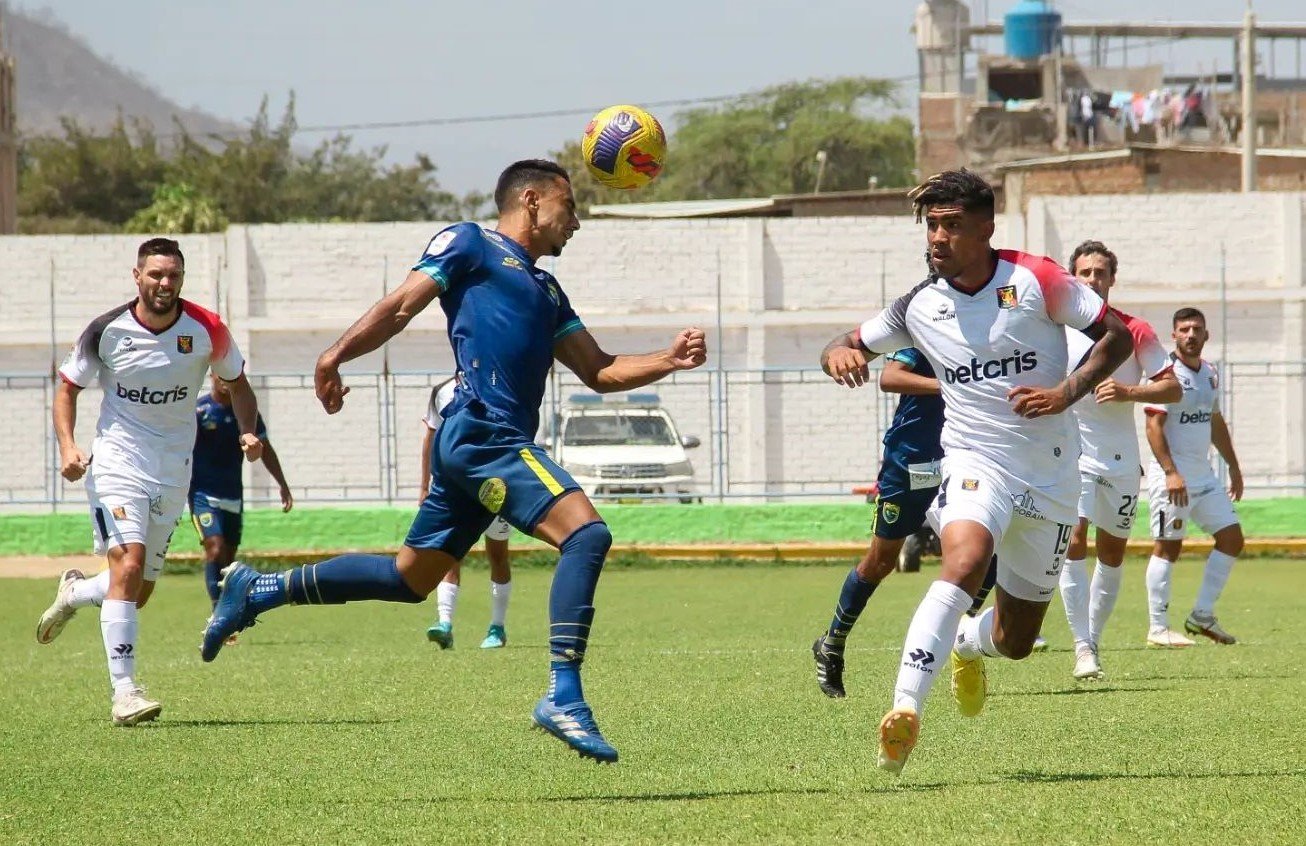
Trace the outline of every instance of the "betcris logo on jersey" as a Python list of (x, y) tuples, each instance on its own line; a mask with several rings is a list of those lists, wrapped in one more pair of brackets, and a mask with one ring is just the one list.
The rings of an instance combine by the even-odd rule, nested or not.
[(1182, 425), (1192, 423), (1205, 424), (1210, 422), (1212, 418), (1212, 413), (1205, 411), (1200, 411), (1196, 412), (1181, 412), (1178, 422)]
[(169, 389), (156, 390), (148, 388), (126, 388), (120, 383), (116, 383), (116, 396), (130, 402), (145, 405), (161, 405), (186, 400), (188, 396), (189, 390), (187, 386), (174, 386)]
[(1023, 352), (1017, 349), (1010, 356), (981, 362), (978, 358), (973, 357), (969, 364), (954, 368), (944, 367), (945, 382), (952, 384), (976, 383), (991, 379), (1006, 377), (1012, 374), (1017, 374), (1036, 369), (1038, 365), (1036, 352), (1032, 350)]

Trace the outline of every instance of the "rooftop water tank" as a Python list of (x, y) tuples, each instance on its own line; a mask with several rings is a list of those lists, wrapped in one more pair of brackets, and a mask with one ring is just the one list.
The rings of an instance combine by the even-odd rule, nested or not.
[(1014, 59), (1032, 60), (1053, 52), (1060, 42), (1062, 16), (1042, 0), (1020, 0), (1004, 17), (1004, 41), (1007, 54)]

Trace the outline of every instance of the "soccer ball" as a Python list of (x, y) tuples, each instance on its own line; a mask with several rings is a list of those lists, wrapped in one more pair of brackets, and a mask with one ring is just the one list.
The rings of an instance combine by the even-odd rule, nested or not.
[(666, 152), (666, 137), (661, 125), (652, 115), (640, 108), (630, 105), (616, 105), (602, 110), (588, 122), (581, 143), (582, 156), (591, 175), (605, 186), (620, 189), (631, 189), (648, 185), (662, 170)]

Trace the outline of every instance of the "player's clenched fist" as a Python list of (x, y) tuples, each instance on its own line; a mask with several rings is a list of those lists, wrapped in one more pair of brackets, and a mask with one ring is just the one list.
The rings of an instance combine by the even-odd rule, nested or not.
[(76, 482), (85, 475), (88, 465), (88, 461), (82, 452), (76, 446), (61, 452), (61, 476), (70, 482)]
[(682, 330), (675, 338), (669, 350), (672, 361), (677, 369), (693, 369), (705, 363), (707, 352), (705, 334), (703, 330), (693, 327)]
[(344, 386), (337, 366), (322, 361), (320, 358), (315, 371), (315, 393), (323, 407), (328, 414), (336, 414), (343, 406), (343, 399), (350, 389)]
[(848, 347), (836, 347), (829, 352), (823, 364), (823, 370), (837, 382), (851, 388), (862, 386), (869, 380), (868, 358), (861, 350)]

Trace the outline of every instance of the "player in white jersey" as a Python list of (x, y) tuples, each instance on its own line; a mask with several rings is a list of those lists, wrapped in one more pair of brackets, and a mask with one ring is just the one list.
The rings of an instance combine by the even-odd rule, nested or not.
[[(1175, 401), (1182, 395), (1167, 353), (1147, 321), (1111, 308), (1132, 334), (1134, 353), (1114, 373), (1096, 386), (1094, 394), (1079, 401), (1072, 409), (1078, 425), (1080, 445), (1080, 495), (1076, 525), (1059, 580), (1062, 599), (1075, 644), (1074, 676), (1077, 680), (1103, 677), (1098, 655), (1101, 634), (1117, 600), (1127, 543), (1137, 504), (1142, 470), (1134, 421), (1134, 403), (1162, 403)], [(1118, 258), (1099, 241), (1084, 241), (1073, 251), (1068, 264), (1071, 273), (1107, 301), (1117, 278)], [(1081, 332), (1066, 330), (1069, 359), (1073, 367), (1093, 344)], [(1096, 563), (1090, 584), (1086, 564), (1088, 524), (1096, 526)]]
[[(196, 430), (195, 398), (209, 368), (229, 384), (241, 432), (242, 451), (251, 462), (259, 457), (262, 445), (254, 434), (257, 406), (255, 396), (243, 373), (244, 359), (218, 315), (180, 298), (184, 277), (184, 260), (177, 241), (157, 237), (141, 244), (133, 271), (138, 297), (92, 320), (60, 367), (52, 420), (59, 443), (62, 476), (72, 483), (85, 476), (96, 552), (107, 556), (108, 570), (89, 580), (75, 569), (62, 573), (54, 602), (37, 623), (37, 642), (50, 643), (80, 607), (99, 604), (101, 629), (113, 692), (111, 715), (115, 725), (131, 725), (156, 718), (162, 709), (136, 680), (137, 612), (150, 596), (162, 569), (171, 534), (186, 502)], [(78, 393), (95, 381), (104, 392), (90, 456), (82, 452), (74, 437)]]
[[(1148, 643), (1154, 643), (1154, 633), (1169, 630), (1168, 612), (1171, 570), (1181, 551), (1190, 520), (1214, 536), (1214, 549), (1209, 553), (1198, 597), (1185, 622), (1185, 631), (1226, 645), (1237, 641), (1219, 625), (1213, 612), (1245, 540), (1232, 502), (1242, 499), (1243, 480), (1231, 436), (1221, 412), (1219, 378), (1215, 369), (1200, 356), (1209, 335), (1204, 315), (1193, 307), (1176, 311), (1172, 322), (1175, 350), (1171, 357), (1175, 374), (1182, 387), (1182, 399), (1169, 405), (1147, 405), (1146, 434), (1154, 456), (1148, 471), (1150, 523), (1154, 545), (1147, 571), (1150, 625)], [(1231, 480), (1226, 492), (1208, 461), (1212, 444), (1226, 463)]]
[[(506, 613), (511, 591), (511, 573), (508, 550), (511, 526), (497, 514), (484, 533), (487, 558), (489, 563), (491, 586), (491, 621), (481, 649), (506, 647)], [(422, 480), (419, 504), (427, 495), (431, 479), (431, 451), (436, 433), (442, 422), (442, 411), (453, 401), (457, 385), (457, 379), (452, 377), (433, 387), (426, 415), (423, 419), (425, 431), (421, 455)], [(437, 606), (437, 621), (426, 630), (428, 640), (437, 643), (443, 650), (453, 646), (452, 623), (460, 587), (461, 561), (450, 568), (436, 588)]]
[[(1071, 416), (1060, 414), (1127, 359), (1133, 346), (1127, 330), (1096, 293), (1076, 281), (1051, 259), (990, 248), (995, 213), (992, 189), (978, 175), (962, 169), (933, 176), (911, 194), (918, 218), (926, 220), (933, 275), (858, 329), (834, 339), (822, 353), (822, 366), (833, 379), (852, 388), (865, 383), (872, 357), (913, 345), (926, 356), (938, 376), (946, 410), (943, 434), (942, 484), (933, 509), (942, 544), (943, 567), (910, 621), (890, 709), (879, 728), (879, 767), (899, 773), (918, 739), (920, 715), (945, 651), (952, 647), (952, 690), (963, 715), (978, 715), (987, 692), (982, 656), (1020, 658), (1029, 656), (1057, 582), (1061, 558), (1069, 542), (1078, 493), (1077, 444)], [(999, 561), (995, 606), (961, 624), (995, 551)], [(1065, 325), (1082, 330), (1096, 341), (1083, 363), (1068, 375)]]

